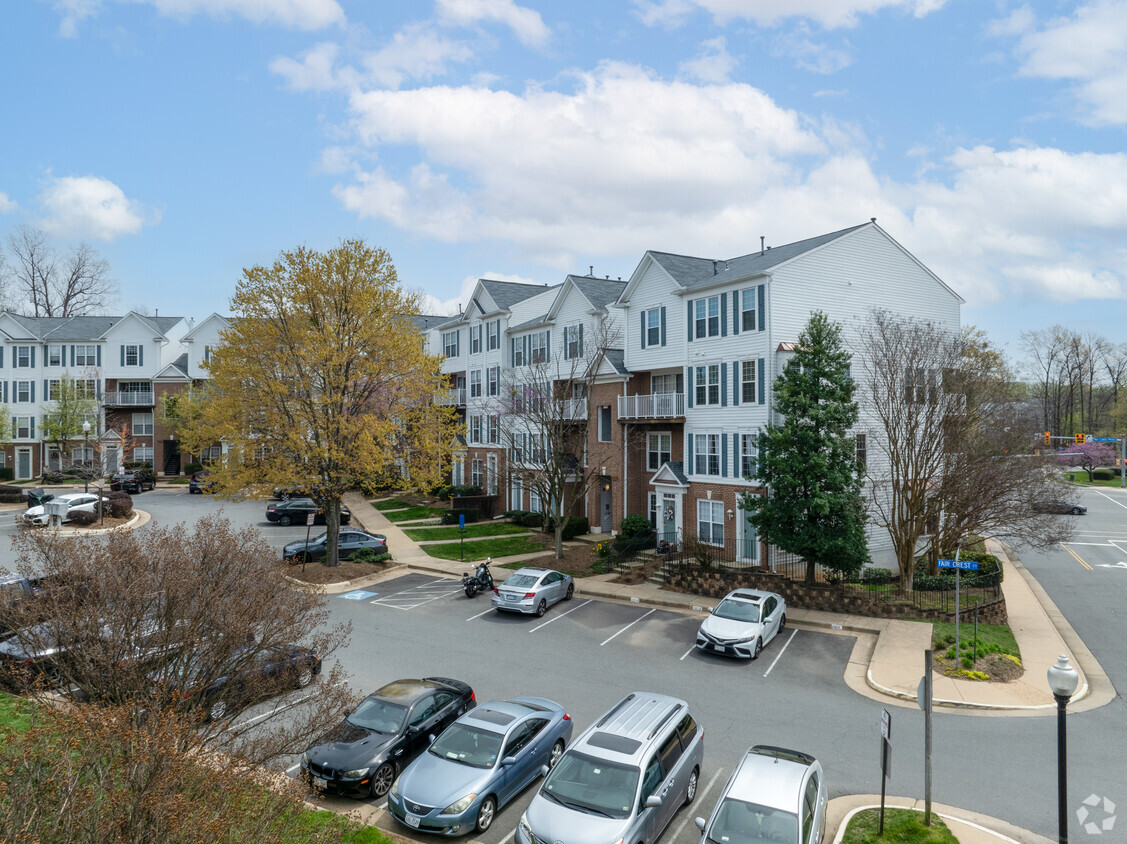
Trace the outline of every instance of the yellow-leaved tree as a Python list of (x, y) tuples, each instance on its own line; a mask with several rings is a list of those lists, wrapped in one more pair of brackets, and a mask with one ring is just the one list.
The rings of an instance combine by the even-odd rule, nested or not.
[(324, 513), (328, 535), (326, 565), (336, 565), (342, 496), (351, 488), (371, 489), (392, 484), (420, 490), (436, 486), (449, 464), (449, 448), (455, 434), (453, 410), (433, 402), (446, 388), (438, 357), (427, 353), (423, 337), (411, 319), (420, 309), (419, 296), (401, 288), (389, 253), (356, 239), (322, 253), (303, 247), (282, 253), (272, 265), (245, 269), (231, 303), (233, 317), (206, 365), (211, 380), (198, 412), (182, 423), (183, 448), (194, 454), (221, 442), (225, 456), (209, 466), (216, 493), (236, 496), (252, 494), (274, 486), (296, 485), (308, 490)]

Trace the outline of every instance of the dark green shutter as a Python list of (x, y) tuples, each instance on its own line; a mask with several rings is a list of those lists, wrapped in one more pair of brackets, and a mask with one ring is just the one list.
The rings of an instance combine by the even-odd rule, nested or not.
[(580, 323), (578, 329), (578, 356), (581, 357), (583, 356), (584, 348), (584, 336), (583, 325), (584, 324)]
[(125, 346), (121, 344), (120, 349), (120, 366), (125, 367)]
[(720, 314), (720, 336), (727, 336), (727, 300), (728, 298), (726, 294), (722, 294), (719, 296)]
[(740, 396), (742, 387), (739, 368), (740, 364), (737, 361), (732, 363), (732, 385), (733, 383), (732, 400), (733, 406), (738, 406), (740, 403)]
[(48, 379), (44, 379), (43, 384), (43, 392), (42, 394), (44, 402), (52, 399), (51, 398), (48, 383)]
[[(75, 366), (75, 347), (72, 343), (70, 346), (70, 366), (73, 367)], [(2, 359), (0, 359), (0, 365), (2, 365)]]
[(765, 360), (762, 358), (758, 358), (758, 390), (759, 404), (761, 405), (765, 404)]
[(687, 399), (687, 406), (691, 409), (694, 405), (694, 394), (693, 383), (694, 375), (692, 365), (686, 368), (688, 369), (687, 382), (688, 388), (686, 393)]
[(143, 359), (143, 345), (138, 345), (138, 366), (144, 366)]
[(33, 370), (36, 366), (35, 358), (36, 346), (32, 345), (30, 348), (30, 361), (31, 367)]
[(35, 438), (35, 417), (34, 415), (29, 418), (29, 429), (30, 438), (34, 440)]
[[(666, 344), (666, 307), (662, 305), (660, 312), (660, 343), (663, 348)], [(2, 357), (0, 357), (0, 365), (2, 365)]]
[(694, 435), (689, 433), (687, 438), (688, 458), (684, 463), (688, 470), (686, 474), (690, 475), (695, 474), (695, 463), (694, 440)]
[(30, 400), (31, 404), (35, 402), (35, 380), (29, 381)]
[(96, 366), (101, 368), (102, 362), (101, 346), (99, 344), (96, 348)]
[(640, 313), (641, 333), (641, 341), (640, 345), (641, 349), (646, 349), (646, 330), (647, 329), (646, 320), (647, 312), (643, 309)]
[(740, 330), (740, 322), (741, 318), (740, 305), (740, 290), (732, 291), (732, 306), (733, 312), (732, 331), (734, 335), (738, 335)]
[(733, 477), (738, 478), (743, 478), (742, 469), (740, 443), (740, 433), (732, 433), (733, 463)]
[(720, 363), (718, 366), (720, 378), (720, 392), (721, 406), (727, 406), (727, 367)]
[(765, 285), (758, 285), (758, 325), (759, 331), (765, 330)]
[(688, 341), (691, 342), (693, 341), (694, 324), (693, 319), (693, 301), (689, 300), (687, 303), (688, 328), (687, 326), (688, 336)]

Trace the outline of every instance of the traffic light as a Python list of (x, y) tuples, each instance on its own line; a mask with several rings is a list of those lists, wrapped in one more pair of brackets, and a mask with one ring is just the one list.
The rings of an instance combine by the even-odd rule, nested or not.
[(1048, 446), (1051, 445), (1051, 432), (1047, 431), (1044, 434), (1044, 445)]
[(1085, 444), (1086, 435), (1083, 433), (1076, 433), (1075, 436), (1075, 444)]

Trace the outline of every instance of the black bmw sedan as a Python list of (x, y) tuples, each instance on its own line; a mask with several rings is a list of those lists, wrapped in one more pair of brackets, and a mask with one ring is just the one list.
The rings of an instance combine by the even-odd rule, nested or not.
[(422, 679), (402, 679), (384, 686), (363, 700), (338, 727), (302, 755), (301, 764), (302, 774), (314, 789), (332, 794), (356, 797), (383, 797), (390, 789), (397, 775), (430, 745), (431, 737), (438, 735), (458, 717), (476, 705), (475, 693), (467, 683), (448, 678), (431, 677)]

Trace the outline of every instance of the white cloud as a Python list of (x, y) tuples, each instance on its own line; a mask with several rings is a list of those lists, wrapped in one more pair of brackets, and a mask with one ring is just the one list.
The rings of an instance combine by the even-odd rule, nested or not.
[(122, 190), (110, 180), (94, 176), (53, 178), (38, 199), (47, 214), (38, 224), (49, 233), (65, 236), (88, 237), (109, 241), (126, 234), (136, 234), (145, 224), (154, 224), (159, 221), (159, 213), (145, 209), (140, 203), (127, 198)]
[(738, 64), (737, 60), (726, 51), (726, 39), (721, 36), (716, 38), (703, 42), (701, 51), (696, 58), (681, 63), (678, 68), (681, 74), (709, 83), (720, 83), (729, 82), (731, 74)]
[(472, 25), (482, 21), (493, 21), (501, 23), (508, 27), (523, 44), (534, 47), (543, 45), (550, 39), (551, 31), (537, 11), (517, 4), (511, 0), (436, 0), (436, 8), (440, 22), (447, 24), (462, 26)]
[(333, 67), (339, 52), (339, 44), (324, 42), (316, 45), (302, 53), (299, 60), (286, 57), (275, 57), (269, 64), (270, 70), (286, 80), (289, 88), (296, 91), (322, 91), (334, 89), (343, 84)]
[(640, 19), (648, 25), (677, 26), (697, 7), (708, 13), (720, 24), (735, 19), (748, 19), (762, 25), (774, 25), (786, 19), (801, 18), (813, 21), (826, 28), (851, 27), (856, 24), (860, 15), (871, 14), (887, 9), (901, 10), (920, 18), (942, 7), (948, 0), (786, 0), (782, 2), (778, 0), (634, 0)]
[[(121, 2), (144, 3), (152, 6), (162, 15), (185, 19), (200, 13), (215, 18), (240, 17), (257, 24), (270, 24), (298, 30), (316, 30), (345, 23), (345, 15), (337, 0), (117, 0)], [(54, 0), (53, 6), (61, 15), (60, 34), (66, 37), (75, 37), (79, 23), (84, 19), (96, 15), (102, 8), (102, 0)]]
[(4, 192), (0, 192), (0, 213), (11, 213), (17, 210), (19, 207), (15, 200), (10, 199)]
[(444, 300), (424, 291), (419, 292), (422, 298), (422, 313), (436, 315), (456, 315), (459, 311), (459, 306), (467, 301), (474, 291), (479, 278), (528, 284), (538, 284), (543, 283), (533, 279), (513, 274), (486, 271), (478, 275), (467, 276), (462, 280), (457, 295)]
[(54, 0), (53, 7), (61, 16), (59, 31), (61, 37), (72, 38), (77, 36), (79, 23), (86, 18), (94, 16), (100, 9), (100, 0)]
[(791, 60), (796, 66), (813, 72), (827, 75), (837, 72), (852, 63), (852, 57), (848, 50), (830, 47), (829, 45), (813, 40), (809, 27), (805, 22), (800, 22), (793, 31), (780, 33), (775, 39), (771, 53), (777, 57)]
[(998, 37), (1003, 37), (1007, 36), (1014, 37), (1026, 34), (1032, 30), (1036, 23), (1035, 13), (1029, 6), (1022, 6), (1015, 9), (1006, 17), (990, 21), (986, 28), (987, 34)]
[(1071, 17), (1056, 18), (1045, 23), (1042, 29), (1036, 30), (1030, 16), (1013, 21), (1011, 16), (1009, 29), (1004, 23), (994, 25), (998, 34), (1021, 34), (1017, 49), (1023, 60), (1021, 75), (1074, 82), (1073, 93), (1079, 104), (1081, 122), (1093, 125), (1127, 125), (1127, 40), (1127, 3), (1122, 0), (1098, 0), (1077, 8)]

